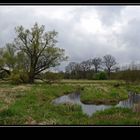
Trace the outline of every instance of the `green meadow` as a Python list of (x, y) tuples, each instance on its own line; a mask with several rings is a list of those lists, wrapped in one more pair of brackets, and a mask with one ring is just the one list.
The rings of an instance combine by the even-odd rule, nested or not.
[[(81, 95), (81, 102), (88, 104), (116, 104), (120, 101), (128, 98), (128, 91), (140, 92), (140, 84), (127, 84), (122, 81), (104, 80), (100, 81), (90, 80), (63, 80), (58, 83), (49, 84), (38, 82), (34, 84), (28, 84), (14, 85), (9, 82), (5, 82), (1, 81), (0, 84), (0, 125), (140, 125), (140, 112), (135, 112), (131, 109), (126, 108), (114, 107), (107, 109), (103, 111), (98, 111), (90, 117), (86, 114), (84, 114), (80, 105), (72, 104), (65, 104), (53, 105), (52, 100), (62, 96), (69, 94), (73, 92), (79, 91)], [(119, 86), (115, 86), (119, 84)]]

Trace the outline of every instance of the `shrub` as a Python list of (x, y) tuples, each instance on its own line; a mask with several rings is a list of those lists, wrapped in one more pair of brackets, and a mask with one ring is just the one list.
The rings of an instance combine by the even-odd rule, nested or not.
[(18, 84), (22, 83), (22, 80), (20, 78), (20, 74), (17, 73), (17, 74), (12, 73), (10, 77), (10, 81), (11, 80), (13, 84)]
[(47, 82), (51, 83), (52, 82), (56, 82), (60, 81), (63, 77), (64, 76), (60, 73), (47, 72), (41, 75), (41, 79), (45, 80)]
[(100, 72), (96, 74), (95, 77), (96, 80), (106, 80), (107, 78), (107, 74), (104, 72)]
[(28, 74), (26, 72), (20, 71), (13, 71), (10, 77), (10, 81), (11, 80), (13, 84), (17, 84), (26, 83), (29, 81)]

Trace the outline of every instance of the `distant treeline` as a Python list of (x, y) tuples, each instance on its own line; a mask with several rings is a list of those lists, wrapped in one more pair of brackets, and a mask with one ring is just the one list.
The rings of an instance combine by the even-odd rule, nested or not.
[(140, 81), (140, 70), (133, 70), (130, 69), (126, 70), (113, 73), (111, 73), (111, 79), (122, 80), (128, 81), (129, 83), (129, 81), (132, 82), (136, 81)]
[(103, 56), (103, 58), (97, 57), (95, 57), (95, 58), (84, 61), (80, 62), (82, 63), (71, 62), (66, 66), (65, 71), (65, 78), (70, 79), (110, 79), (111, 73), (111, 72), (116, 71), (116, 72), (120, 69), (117, 67), (117, 63), (115, 57), (114, 57), (111, 55), (107, 55)]
[(134, 62), (128, 65), (122, 66), (120, 67), (116, 61), (115, 57), (114, 57), (110, 55), (106, 55), (102, 58), (98, 57), (81, 62), (82, 63), (71, 62), (67, 65), (65, 69), (64, 78), (69, 79), (84, 79), (97, 80), (101, 80), (112, 79), (117, 80), (134, 81), (139, 81), (140, 79), (140, 64), (135, 64)]

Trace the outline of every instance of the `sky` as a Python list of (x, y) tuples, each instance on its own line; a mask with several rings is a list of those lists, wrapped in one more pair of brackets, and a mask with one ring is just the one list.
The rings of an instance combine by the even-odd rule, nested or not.
[(119, 64), (122, 65), (133, 62), (140, 62), (140, 6), (94, 6), (68, 6), (63, 6), (0, 6), (0, 47), (4, 47), (6, 43), (12, 42), (16, 35), (15, 32), (15, 27), (22, 25), (26, 28), (31, 28), (36, 22), (40, 25), (45, 25), (45, 30), (48, 31), (54, 30), (58, 32), (58, 36), (57, 38), (58, 42), (56, 46), (65, 49), (65, 54), (69, 57), (68, 61), (64, 62), (58, 67), (56, 67), (56, 70), (64, 70), (65, 66), (70, 62), (80, 62), (91, 58), (98, 57), (102, 57), (107, 54), (110, 54), (114, 56)]

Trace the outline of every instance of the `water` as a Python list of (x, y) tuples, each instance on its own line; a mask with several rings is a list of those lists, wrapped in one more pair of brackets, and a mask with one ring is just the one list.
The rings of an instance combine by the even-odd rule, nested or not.
[(133, 108), (134, 104), (139, 104), (140, 102), (140, 95), (134, 93), (130, 93), (129, 91), (129, 98), (125, 100), (119, 102), (118, 104), (114, 105), (103, 105), (89, 104), (85, 104), (80, 101), (80, 93), (74, 93), (62, 96), (52, 101), (55, 104), (59, 104), (68, 103), (81, 105), (82, 109), (82, 111), (88, 115), (88, 116), (92, 116), (95, 112), (103, 110), (110, 108), (114, 106), (115, 107), (131, 108)]

